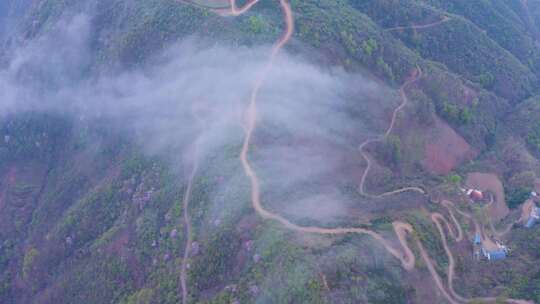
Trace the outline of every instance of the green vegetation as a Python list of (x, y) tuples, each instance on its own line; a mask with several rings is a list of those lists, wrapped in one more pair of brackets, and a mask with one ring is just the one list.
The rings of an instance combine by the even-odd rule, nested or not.
[(397, 169), (402, 158), (401, 141), (399, 137), (394, 135), (389, 135), (385, 140), (382, 145), (378, 146), (377, 150), (378, 152), (378, 157), (384, 162)]
[(507, 199), (507, 204), (509, 208), (513, 209), (518, 207), (528, 199), (532, 190), (531, 188), (519, 187), (520, 188), (505, 189), (505, 195)]
[[(353, 235), (331, 237), (291, 233), (271, 221), (262, 220), (250, 207), (249, 184), (238, 161), (239, 143), (229, 143), (218, 152), (206, 153), (196, 178), (189, 210), (183, 210), (181, 201), (186, 185), (183, 164), (173, 168), (160, 156), (150, 157), (133, 143), (132, 133), (120, 133), (105, 122), (74, 121), (66, 115), (29, 112), (3, 116), (0, 126), (0, 166), (3, 177), (0, 205), (0, 303), (114, 303), (135, 304), (180, 302), (179, 270), (186, 242), (184, 212), (192, 216), (193, 234), (199, 250), (189, 257), (188, 286), (191, 303), (410, 303), (421, 302), (413, 289), (419, 288), (417, 281), (406, 281), (398, 262), (369, 238)], [(532, 5), (528, 17), (517, 1), (415, 0), (292, 0), (296, 30), (288, 51), (331, 70), (340, 65), (353, 75), (363, 74), (376, 78), (376, 93), (383, 87), (395, 93), (419, 66), (423, 76), (406, 90), (410, 104), (399, 114), (399, 129), (368, 152), (377, 159), (374, 175), (385, 182), (397, 177), (426, 186), (443, 185), (454, 195), (463, 178), (456, 173), (441, 177), (426, 173), (423, 161), (426, 139), (419, 135), (447, 122), (480, 154), (469, 167), (502, 172), (509, 208), (516, 208), (528, 197), (537, 174), (540, 151), (540, 103), (538, 97), (523, 100), (536, 92), (540, 67), (539, 52), (536, 44), (540, 7)], [(186, 37), (232, 48), (274, 43), (284, 26), (277, 2), (263, 0), (246, 15), (226, 19), (203, 9), (169, 0), (97, 0), (89, 13), (90, 35), (88, 66), (81, 67), (92, 80), (95, 74), (114, 74), (116, 70), (143, 68), (151, 71), (161, 52)], [(295, 215), (298, 223), (368, 227), (363, 218), (365, 209), (372, 228), (391, 238), (391, 222), (397, 218), (410, 222), (416, 230), (412, 237), (422, 241), (444, 279), (448, 261), (434, 224), (417, 207), (435, 210), (438, 205), (425, 203), (409, 193), (375, 202), (358, 195), (356, 181), (343, 182), (341, 176), (328, 172), (347, 193), (346, 215), (325, 223)], [(540, 283), (540, 242), (538, 230), (513, 229), (511, 233), (512, 257), (501, 266), (482, 265), (482, 273), (470, 265), (457, 249), (458, 276), (467, 282), (481, 276), (475, 284), (455, 285), (461, 295), (504, 290), (503, 295), (540, 302), (537, 290)], [(355, 125), (336, 149), (353, 152), (344, 156), (347, 174), (358, 177), (364, 164), (354, 149), (359, 139), (384, 129), (395, 98), (384, 95), (360, 99), (350, 95), (352, 113), (366, 128), (358, 131)], [(32, 7), (20, 22), (25, 43), (54, 29), (60, 19), (85, 11), (85, 5), (73, 0), (44, 0)], [(276, 193), (270, 180), (262, 178), (261, 190), (265, 207), (280, 212), (297, 201), (293, 193)], [(281, 138), (281, 126), (272, 126), (272, 137), (256, 130), (256, 145)], [(436, 23), (447, 15), (449, 21), (425, 28), (384, 31), (392, 27)], [(329, 183), (310, 185), (309, 197)], [(419, 276), (427, 270), (419, 258)], [(251, 156), (255, 168), (258, 159), (256, 153)], [(469, 172), (457, 167), (454, 172)]]
[(369, 0), (360, 2), (350, 1), (351, 5), (358, 7), (383, 28), (402, 26), (428, 24), (442, 19), (444, 15), (449, 16), (450, 20), (437, 26), (416, 31), (393, 31), (392, 33), (410, 48), (417, 50), (423, 58), (443, 63), (448, 69), (484, 86), (502, 96), (516, 102), (528, 97), (532, 91), (536, 76), (533, 72), (537, 69), (540, 51), (534, 46), (534, 39), (523, 25), (519, 17), (505, 1), (463, 1), (459, 0), (445, 1), (436, 0), (416, 1)]
[(69, 271), (65, 277), (60, 283), (61, 289), (65, 292), (53, 300), (70, 303), (83, 302), (87, 299), (92, 299), (97, 302), (104, 302), (110, 300), (117, 303), (127, 293), (133, 290), (133, 286), (134, 278), (126, 261), (122, 261), (121, 257), (109, 256), (102, 256), (96, 255), (95, 257), (83, 260), (76, 268)]
[(249, 25), (249, 29), (252, 33), (257, 34), (261, 33), (264, 29), (265, 24), (264, 23), (263, 19), (259, 16), (250, 16), (248, 19)]
[(23, 277), (26, 278), (30, 275), (34, 262), (36, 258), (39, 254), (39, 251), (35, 248), (30, 248), (26, 253), (24, 257), (23, 264), (23, 270), (22, 268)]
[(489, 72), (484, 72), (486, 73), (482, 73), (478, 78), (479, 83), (484, 87), (486, 88), (490, 88), (492, 87), (495, 80), (495, 77)]
[(362, 42), (362, 48), (365, 54), (369, 56), (372, 56), (373, 52), (377, 50), (378, 48), (378, 46), (377, 41), (372, 38), (370, 38)]
[(198, 287), (203, 290), (221, 283), (226, 280), (233, 262), (231, 258), (239, 248), (240, 244), (232, 230), (228, 229), (222, 229), (217, 234), (212, 236), (204, 246), (205, 248), (205, 254), (194, 261), (189, 271), (191, 280), (198, 282)]
[(384, 280), (384, 270), (379, 268), (375, 268), (367, 272), (371, 279), (368, 288), (368, 295), (369, 303), (383, 304), (386, 303), (407, 303), (408, 290)]
[(20, 160), (30, 157), (51, 161), (56, 148), (60, 147), (71, 129), (69, 122), (60, 116), (46, 113), (26, 113), (9, 120), (10, 124), (3, 124), (0, 128), (0, 133), (3, 137), (0, 143), (0, 162)]
[(528, 145), (531, 149), (536, 155), (540, 155), (540, 124), (537, 124), (529, 133), (526, 138), (526, 141)]
[(409, 93), (409, 98), (415, 100), (416, 104), (415, 105), (415, 116), (419, 124), (425, 126), (430, 126), (434, 123), (435, 111), (435, 107), (432, 101), (422, 92), (417, 91), (413, 91)]
[(446, 178), (447, 181), (453, 184), (458, 185), (461, 183), (462, 179), (462, 177), (460, 175), (456, 174), (450, 174), (452, 175), (448, 175)]
[(153, 299), (155, 298), (153, 289), (144, 288), (140, 290), (129, 296), (126, 300), (121, 303), (123, 304), (151, 304)]
[(471, 122), (473, 118), (473, 115), (470, 109), (466, 107), (461, 107), (461, 108), (456, 105), (445, 102), (442, 108), (441, 115), (446, 119), (451, 122), (459, 124), (467, 124)]
[[(434, 224), (428, 216), (420, 212), (416, 212), (408, 217), (408, 222), (411, 223), (414, 229), (414, 235), (422, 244), (436, 263), (436, 268), (439, 273), (446, 273), (446, 267), (448, 264), (448, 259), (443, 247), (441, 239), (438, 231)], [(422, 267), (426, 267), (422, 260), (416, 260)]]

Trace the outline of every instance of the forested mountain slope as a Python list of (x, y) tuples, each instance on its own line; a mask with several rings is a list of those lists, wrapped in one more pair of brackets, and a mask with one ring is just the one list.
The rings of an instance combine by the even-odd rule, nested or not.
[[(531, 191), (539, 191), (540, 118), (540, 2), (531, 0), (472, 1), (468, 0), (326, 0), (236, 1), (216, 0), (171, 1), (167, 0), (9, 0), (0, 2), (0, 303), (494, 303), (540, 303), (540, 230), (523, 228), (532, 204)], [(474, 257), (476, 234), (490, 247), (499, 242), (510, 248), (506, 259), (494, 262)], [(461, 188), (480, 187), (485, 200), (474, 204)]]

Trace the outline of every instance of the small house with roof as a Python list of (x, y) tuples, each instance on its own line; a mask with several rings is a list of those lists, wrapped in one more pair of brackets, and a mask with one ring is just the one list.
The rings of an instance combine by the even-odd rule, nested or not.
[(482, 250), (484, 255), (488, 260), (489, 261), (493, 261), (502, 260), (506, 258), (507, 257), (507, 253), (506, 251), (501, 249), (490, 251), (486, 250), (483, 248)]
[(494, 261), (506, 259), (506, 258), (508, 254), (508, 248), (500, 243), (496, 241), (497, 248), (487, 249), (483, 246), (481, 250), (484, 257), (489, 261)]
[(484, 194), (482, 191), (475, 189), (469, 189), (467, 192), (467, 194), (471, 200), (475, 201), (473, 202), (478, 202), (483, 200), (484, 198)]
[(486, 196), (484, 192), (480, 190), (471, 188), (470, 189), (466, 189), (462, 188), (461, 191), (473, 202), (479, 202), (484, 201), (484, 200)]

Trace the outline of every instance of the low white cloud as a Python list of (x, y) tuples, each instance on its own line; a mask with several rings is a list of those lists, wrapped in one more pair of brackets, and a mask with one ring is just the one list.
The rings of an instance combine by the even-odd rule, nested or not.
[[(176, 146), (186, 148), (198, 138), (202, 144), (201, 155), (228, 146), (239, 146), (243, 138), (243, 113), (248, 103), (252, 88), (267, 62), (271, 46), (251, 47), (235, 47), (211, 44), (203, 39), (192, 37), (178, 43), (153, 60), (153, 64), (133, 70), (98, 76), (91, 73), (91, 47), (88, 42), (91, 25), (87, 16), (78, 15), (61, 21), (49, 34), (41, 36), (12, 52), (7, 67), (0, 71), (0, 110), (2, 114), (31, 110), (46, 110), (67, 113), (87, 122), (104, 118), (114, 126), (132, 132), (150, 153), (158, 153)], [(253, 140), (255, 147), (250, 157), (268, 188), (292, 193), (309, 183), (328, 183), (311, 193), (302, 192), (299, 198), (303, 207), (310, 196), (320, 203), (322, 198), (342, 199), (334, 182), (353, 177), (343, 167), (354, 170), (363, 168), (356, 147), (362, 139), (380, 131), (384, 107), (361, 112), (382, 96), (391, 96), (390, 90), (359, 75), (352, 75), (339, 68), (320, 68), (299, 57), (282, 52), (267, 76), (258, 99), (258, 127)], [(321, 205), (320, 212), (316, 211), (313, 203), (309, 203), (315, 218), (320, 219), (322, 213), (331, 216), (344, 215), (344, 207), (341, 203), (337, 212), (328, 212), (329, 205)], [(215, 195), (221, 193), (224, 189), (215, 189)], [(295, 213), (299, 210), (293, 206), (291, 210)]]

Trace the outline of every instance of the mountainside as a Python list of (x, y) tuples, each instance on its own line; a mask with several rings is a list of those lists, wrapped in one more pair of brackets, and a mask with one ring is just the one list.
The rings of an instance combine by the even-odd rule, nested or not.
[(216, 0), (3, 0), (0, 11), (0, 303), (490, 303), (540, 303), (540, 225), (525, 227), (534, 217), (540, 191), (540, 2), (535, 0), (362, 0), (246, 0), (242, 1)]

